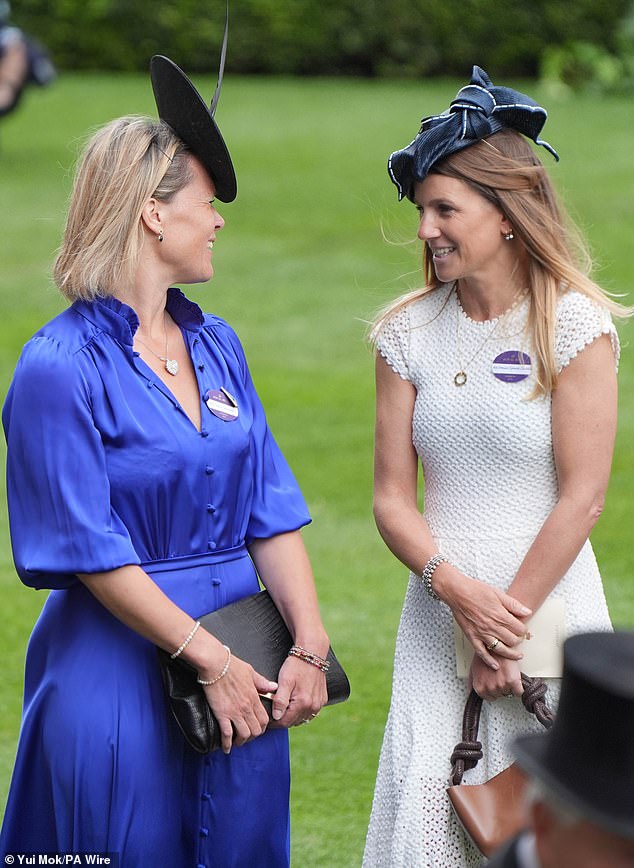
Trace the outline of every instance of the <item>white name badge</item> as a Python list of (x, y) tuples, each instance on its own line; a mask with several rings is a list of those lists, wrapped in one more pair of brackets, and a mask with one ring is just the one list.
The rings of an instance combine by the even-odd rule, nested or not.
[(515, 383), (527, 379), (531, 373), (531, 360), (529, 355), (519, 350), (509, 350), (500, 354), (493, 360), (492, 367), (492, 372), (497, 379), (503, 382), (510, 383)]
[[(561, 598), (548, 598), (527, 623), (527, 632), (531, 635), (518, 646), (524, 656), (520, 663), (521, 671), (531, 677), (561, 677), (563, 662), (563, 644), (566, 637), (565, 622), (565, 601)], [(456, 654), (457, 675), (461, 678), (467, 678), (474, 652), (473, 648), (454, 620), (454, 635)]]
[(205, 402), (209, 410), (217, 417), (225, 421), (231, 422), (236, 420), (239, 415), (239, 411), (236, 399), (223, 386), (218, 390), (208, 390), (205, 395)]

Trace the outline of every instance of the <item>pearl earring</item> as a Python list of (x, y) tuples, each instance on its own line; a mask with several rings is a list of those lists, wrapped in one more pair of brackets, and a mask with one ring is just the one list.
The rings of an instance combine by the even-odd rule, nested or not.
[(162, 231), (159, 231), (157, 238), (160, 243), (162, 243), (164, 239), (164, 236)]
[(512, 230), (507, 231), (509, 232), (503, 234), (504, 239), (508, 241), (513, 240), (514, 236), (514, 234)]

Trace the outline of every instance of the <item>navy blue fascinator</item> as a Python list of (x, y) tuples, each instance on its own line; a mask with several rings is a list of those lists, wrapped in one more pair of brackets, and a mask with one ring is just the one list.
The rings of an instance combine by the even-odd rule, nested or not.
[(470, 84), (462, 88), (451, 103), (449, 109), (441, 114), (424, 118), (418, 135), (407, 147), (391, 154), (388, 161), (388, 171), (393, 182), (397, 186), (400, 200), (406, 196), (413, 201), (415, 183), (424, 180), (433, 165), (440, 160), (504, 129), (511, 129), (523, 134), (539, 145), (543, 146), (558, 160), (558, 154), (550, 145), (538, 137), (547, 119), (547, 111), (529, 97), (511, 88), (494, 86), (486, 72), (474, 65)]

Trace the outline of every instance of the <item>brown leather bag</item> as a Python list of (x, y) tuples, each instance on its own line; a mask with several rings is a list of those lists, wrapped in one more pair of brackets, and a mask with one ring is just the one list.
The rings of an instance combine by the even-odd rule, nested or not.
[[(472, 689), (466, 704), (463, 719), (463, 740), (456, 745), (451, 757), (452, 767), (451, 785), (447, 791), (453, 809), (469, 837), (484, 856), (489, 857), (500, 845), (520, 831), (525, 824), (524, 805), (525, 776), (515, 763), (484, 783), (477, 785), (460, 785), (464, 771), (474, 768), (482, 757), (482, 745), (477, 739), (482, 700)], [(530, 678), (522, 673), (523, 694), (522, 699), (525, 708), (536, 716), (540, 723), (548, 730), (555, 720), (544, 699), (548, 687), (541, 679)]]

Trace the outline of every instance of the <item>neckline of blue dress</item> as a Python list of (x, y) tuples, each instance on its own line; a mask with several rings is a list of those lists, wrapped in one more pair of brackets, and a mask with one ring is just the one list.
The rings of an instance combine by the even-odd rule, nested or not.
[[(124, 344), (132, 347), (139, 320), (134, 309), (114, 296), (103, 296), (91, 301), (77, 300), (71, 306), (79, 313), (100, 329), (110, 334)], [(204, 322), (204, 316), (200, 307), (185, 296), (179, 288), (170, 287), (167, 294), (166, 309), (174, 321), (182, 328), (192, 332), (199, 332)]]

